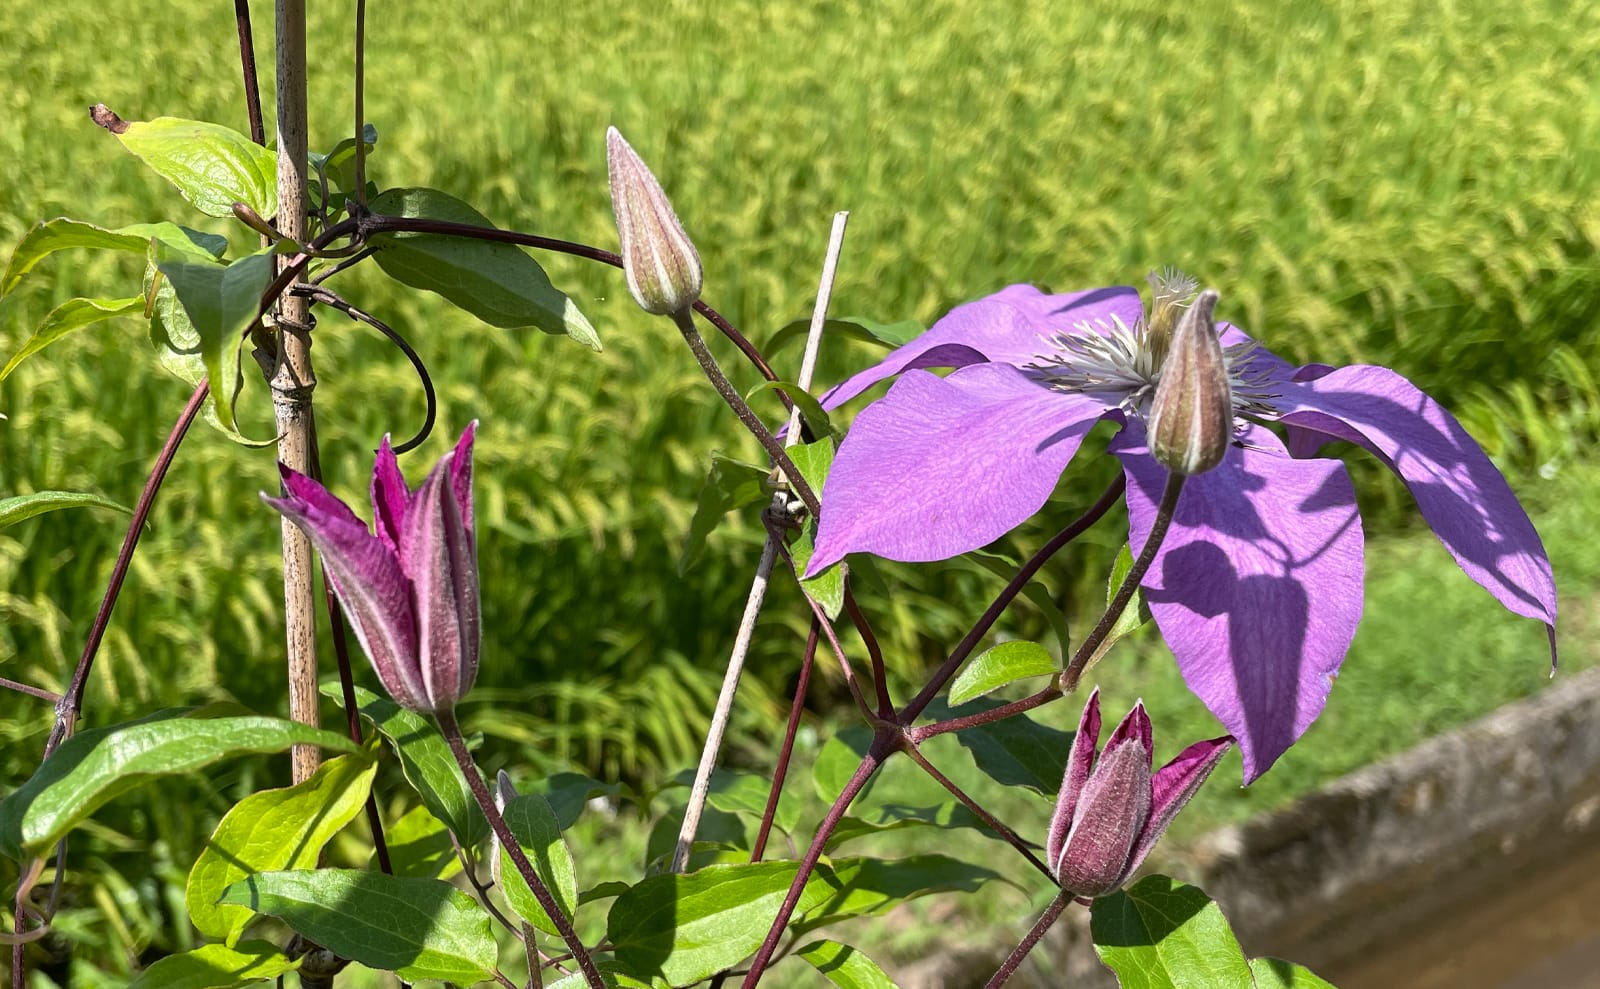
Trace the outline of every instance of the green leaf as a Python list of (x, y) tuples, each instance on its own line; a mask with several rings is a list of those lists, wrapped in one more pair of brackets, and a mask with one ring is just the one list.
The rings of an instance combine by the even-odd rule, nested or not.
[(35, 328), (30, 337), (0, 370), (0, 381), (4, 381), (21, 362), (67, 334), (99, 321), (136, 312), (142, 312), (145, 302), (143, 295), (121, 299), (101, 299), (77, 298), (70, 300), (51, 310)]
[(597, 797), (615, 797), (621, 790), (620, 784), (602, 782), (580, 774), (571, 772), (560, 772), (533, 781), (521, 788), (518, 792), (542, 795), (549, 804), (558, 822), (560, 830), (565, 831), (573, 826), (590, 800)]
[(245, 906), (256, 912), (279, 917), (299, 934), (341, 956), (375, 969), (390, 970), (405, 980), (432, 979), (470, 984), (489, 979), (496, 965), (497, 951), (488, 914), (467, 894), (440, 880), (402, 877), (358, 870), (322, 869), (260, 873), (227, 888), (221, 902)]
[(322, 847), (359, 812), (365, 801), (376, 771), (376, 761), (365, 753), (332, 759), (297, 786), (253, 792), (227, 812), (195, 862), (187, 882), (187, 898), (190, 920), (202, 935), (230, 943), (244, 928), (253, 915), (243, 907), (218, 905), (218, 899), (228, 886), (252, 873), (316, 867)]
[(251, 141), (247, 136), (218, 124), (163, 116), (147, 122), (129, 122), (123, 132), (116, 135), (125, 148), (178, 188), (184, 198), (206, 215), (231, 218), (233, 202), (244, 202), (265, 219), (277, 215), (276, 153)]
[(177, 252), (203, 259), (216, 259), (222, 256), (228, 245), (226, 238), (196, 231), (168, 222), (134, 224), (113, 230), (63, 217), (41, 222), (32, 227), (15, 249), (4, 274), (0, 279), (0, 298), (9, 293), (27, 272), (51, 253), (74, 248), (108, 249), (142, 254), (146, 252), (152, 239)]
[[(659, 976), (672, 986), (688, 986), (744, 959), (760, 945), (799, 869), (795, 862), (771, 862), (755, 864), (713, 865), (687, 875), (661, 874), (647, 878), (617, 898), (608, 916), (607, 934), (619, 963), (636, 978)], [(828, 899), (835, 891), (818, 875), (813, 875), (801, 896), (798, 911), (803, 912)]]
[(764, 391), (783, 391), (800, 409), (803, 417), (814, 437), (821, 439), (835, 436), (829, 415), (815, 398), (796, 384), (788, 381), (777, 381), (762, 381), (748, 391), (744, 397), (748, 403), (752, 403), (756, 395)]
[(1221, 910), (1202, 890), (1163, 876), (1152, 874), (1124, 891), (1095, 899), (1091, 909), (1091, 933), (1100, 960), (1116, 974), (1123, 989), (1233, 989), (1254, 984), (1251, 969)]
[(678, 572), (681, 576), (702, 554), (707, 538), (728, 512), (754, 504), (771, 501), (773, 490), (768, 482), (769, 470), (717, 455), (713, 455), (711, 468), (702, 487), (678, 563)]
[[(835, 444), (829, 436), (811, 443), (790, 447), (788, 453), (813, 492), (820, 496), (833, 460)], [(821, 607), (831, 620), (837, 618), (844, 606), (844, 572), (842, 567), (832, 566), (816, 576), (800, 581), (801, 587)], [(814, 534), (815, 526), (814, 521), (808, 525), (791, 549), (797, 573), (804, 573), (814, 552)]]
[[(489, 832), (488, 824), (445, 740), (431, 720), (357, 685), (354, 689), (360, 712), (394, 748), (406, 779), (416, 790), (427, 808), (455, 834), (464, 846), (470, 846), (482, 840)], [(341, 696), (337, 681), (322, 684), (321, 693), (337, 699)]]
[[(843, 337), (894, 347), (903, 345), (921, 334), (926, 329), (918, 321), (910, 320), (886, 324), (855, 315), (827, 319), (824, 324), (824, 335), (829, 338)], [(769, 357), (788, 344), (805, 338), (809, 332), (810, 318), (794, 320), (786, 324), (773, 335), (764, 351)]]
[[(412, 808), (395, 821), (386, 823), (384, 831), (392, 870), (395, 875), (431, 878), (449, 878), (461, 869), (447, 828), (426, 807), (418, 805)], [(378, 869), (375, 851), (368, 869)]]
[(809, 963), (831, 982), (842, 989), (897, 989), (896, 985), (879, 966), (856, 948), (829, 940), (818, 940), (801, 948), (795, 953)]
[(890, 805), (875, 808), (862, 816), (845, 815), (840, 821), (826, 843), (826, 851), (831, 851), (849, 841), (871, 835), (910, 828), (931, 827), (949, 829), (972, 828), (989, 835), (988, 827), (972, 811), (956, 801), (947, 802), (927, 807), (912, 807), (900, 805)]
[(296, 969), (300, 961), (288, 957), (277, 946), (265, 941), (245, 941), (233, 947), (218, 943), (207, 944), (190, 951), (167, 956), (149, 966), (129, 984), (128, 989), (226, 989), (253, 984)]
[[(759, 819), (764, 816), (773, 779), (768, 775), (718, 768), (713, 771), (710, 781), (707, 801), (710, 805), (726, 812), (746, 815)], [(787, 831), (797, 826), (801, 807), (794, 798), (784, 794), (780, 798), (774, 820), (777, 826)], [(696, 771), (687, 769), (675, 776), (669, 785), (691, 787)]]
[(988, 868), (940, 854), (922, 854), (897, 859), (859, 858), (836, 859), (822, 873), (834, 887), (833, 893), (805, 911), (804, 928), (809, 929), (843, 918), (884, 913), (911, 899), (937, 892), (974, 892), (990, 879), (999, 878), (999, 874)]
[[(1153, 619), (1143, 591), (1140, 587), (1101, 643), (1096, 649), (1090, 662), (1097, 661), (1116, 641), (1141, 627)], [(1109, 606), (1127, 575), (1131, 571), (1134, 560), (1129, 544), (1124, 544), (1117, 557), (1108, 578), (1106, 601)]]
[[(553, 287), (543, 269), (517, 245), (461, 237), (411, 233), (375, 235), (371, 240), (377, 262), (387, 275), (409, 286), (434, 292), (492, 326), (507, 328), (533, 326), (547, 333), (565, 334), (598, 353), (602, 347), (593, 327), (567, 296)], [(370, 202), (373, 213), (449, 221), (483, 227), (493, 227), (488, 219), (469, 205), (442, 192), (424, 188), (389, 189)]]
[(0, 802), (0, 852), (14, 859), (50, 845), (105, 802), (157, 776), (194, 771), (233, 754), (280, 752), (295, 744), (313, 744), (341, 752), (357, 751), (356, 745), (342, 736), (282, 719), (254, 716), (190, 719), (169, 711), (136, 722), (80, 732), (61, 745), (28, 780)]
[[(574, 917), (578, 896), (574, 864), (557, 819), (544, 797), (537, 795), (520, 795), (508, 802), (501, 813), (539, 877), (569, 920)], [(499, 870), (500, 881), (508, 903), (517, 914), (540, 930), (552, 935), (559, 935), (559, 930), (542, 907), (506, 850), (502, 848)]]
[(968, 663), (952, 683), (949, 692), (949, 705), (958, 706), (1020, 679), (1055, 673), (1058, 667), (1054, 658), (1039, 644), (1028, 641), (1008, 641), (990, 648)]
[(813, 768), (813, 781), (817, 792), (824, 802), (831, 804), (837, 799), (862, 762), (872, 743), (872, 729), (860, 724), (842, 728), (824, 742)]
[[(334, 186), (347, 191), (353, 191), (354, 182), (354, 162), (357, 144), (353, 137), (340, 140), (327, 155), (308, 154), (312, 167), (321, 171)], [(378, 141), (378, 131), (372, 123), (366, 123), (363, 128), (362, 137), (369, 158)]]
[(239, 377), (240, 338), (244, 330), (257, 318), (263, 293), (274, 276), (273, 253), (267, 249), (224, 266), (161, 254), (157, 263), (160, 273), (169, 281), (187, 317), (199, 337), (200, 355), (211, 383), (211, 393), (220, 420), (232, 428), (236, 426), (232, 404)]
[(131, 515), (131, 509), (101, 496), (85, 493), (58, 491), (42, 491), (30, 494), (0, 498), (0, 529), (48, 512), (67, 508), (90, 507), (108, 508)]
[(1255, 979), (1255, 989), (1337, 989), (1333, 985), (1302, 966), (1274, 958), (1256, 958), (1249, 961), (1251, 972)]
[[(1000, 783), (1027, 787), (1052, 798), (1058, 793), (1073, 735), (1035, 722), (1025, 713), (955, 732), (958, 741), (969, 753), (980, 770)], [(936, 701), (928, 707), (928, 715), (936, 720), (945, 720), (958, 714), (963, 716), (989, 710), (1002, 705), (997, 701), (981, 700), (970, 702), (957, 713)]]

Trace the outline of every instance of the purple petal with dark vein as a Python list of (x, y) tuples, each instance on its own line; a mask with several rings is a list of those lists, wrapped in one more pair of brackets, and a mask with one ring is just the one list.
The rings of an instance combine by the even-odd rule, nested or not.
[(1098, 686), (1091, 693), (1084, 707), (1064, 771), (1063, 779), (1049, 829), (1046, 849), (1048, 862), (1055, 863), (1070, 829), (1078, 800), (1094, 766), (1097, 744), (1101, 726)]
[(1409, 487), (1425, 520), (1464, 571), (1512, 612), (1546, 622), (1554, 661), (1554, 625), (1557, 615), (1557, 597), (1548, 556), (1534, 527), (1509, 485), (1481, 448), (1449, 412), (1395, 371), (1377, 366), (1359, 365), (1341, 368), (1316, 379), (1287, 386), (1281, 398), (1282, 421), (1356, 443), (1380, 457)]
[(1102, 400), (1051, 390), (1008, 364), (979, 364), (940, 378), (928, 372), (910, 372), (857, 416), (834, 461), (825, 485), (816, 548), (806, 575), (814, 575), (852, 552), (868, 552), (892, 560), (919, 562), (945, 559), (987, 544), (1026, 520), (1044, 504), (1089, 429), (1107, 410)]
[(428, 711), (452, 707), (462, 694), (463, 675), (469, 662), (475, 667), (475, 655), (469, 658), (468, 641), (475, 641), (476, 621), (473, 625), (474, 640), (469, 640), (463, 618), (463, 600), (468, 587), (456, 567), (462, 562), (464, 533), (447, 474), (455, 455), (451, 452), (436, 465), (415, 493), (402, 535), (401, 565), (413, 583), (418, 627), (418, 653)]
[[(1305, 732), (1324, 707), (1332, 682), (1347, 652), (1361, 614), (1363, 591), (1363, 534), (1350, 479), (1339, 461), (1290, 459), (1275, 436), (1263, 428), (1251, 426), (1217, 469), (1187, 479), (1172, 526), (1142, 584), (1153, 615), (1189, 687), (1240, 743), (1246, 783), (1256, 778)], [(1122, 459), (1129, 482), (1130, 540), (1136, 553), (1144, 547), (1167, 474), (1148, 454), (1138, 425), (1132, 423), (1111, 443), (1111, 451)]]
[(1118, 747), (1132, 742), (1138, 745), (1145, 754), (1147, 766), (1152, 765), (1154, 756), (1153, 741), (1153, 731), (1148, 714), (1141, 701), (1137, 702), (1113, 732), (1104, 749), (1107, 753), (1114, 747)]
[(463, 524), (470, 535), (474, 534), (473, 499), (472, 495), (473, 465), (472, 450), (478, 423), (475, 419), (464, 430), (455, 449), (450, 471), (451, 486), (456, 503), (459, 507)]
[(1046, 338), (1084, 324), (1109, 323), (1114, 315), (1130, 326), (1141, 316), (1141, 300), (1135, 288), (1121, 286), (1057, 295), (1047, 294), (1030, 285), (1013, 285), (994, 294), (954, 308), (920, 336), (889, 353), (882, 362), (855, 375), (826, 393), (820, 401), (826, 410), (846, 403), (878, 382), (905, 371), (941, 367), (958, 367), (987, 362), (1026, 365), (1055, 352)]
[(1135, 843), (1149, 817), (1152, 799), (1151, 770), (1138, 746), (1125, 745), (1114, 751), (1107, 749), (1083, 791), (1072, 826), (1058, 858), (1052, 864), (1063, 888), (1084, 896), (1099, 896), (1116, 889), (1128, 875), (1128, 863)]
[(1153, 781), (1152, 804), (1150, 818), (1135, 845), (1128, 866), (1128, 873), (1135, 872), (1175, 817), (1198, 790), (1232, 745), (1233, 739), (1229, 736), (1193, 743), (1156, 773)]
[(398, 466), (396, 455), (391, 447), (389, 434), (385, 434), (376, 455), (371, 482), (370, 493), (375, 515), (375, 528), (378, 536), (398, 555), (400, 536), (404, 518), (411, 499), (410, 491)]
[(284, 475), (292, 494), (289, 498), (273, 498), (263, 495), (263, 500), (299, 526), (317, 549), (364, 652), (369, 658), (385, 690), (400, 704), (415, 708), (422, 699), (422, 682), (415, 666), (416, 638), (410, 587), (393, 553), (341, 502), (308, 477)]

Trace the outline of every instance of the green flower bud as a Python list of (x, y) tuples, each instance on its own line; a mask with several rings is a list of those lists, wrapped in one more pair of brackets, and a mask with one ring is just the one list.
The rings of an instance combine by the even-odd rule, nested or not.
[(641, 308), (652, 314), (670, 314), (687, 310), (700, 296), (703, 279), (699, 256), (655, 176), (614, 126), (607, 132), (607, 155), (612, 203), (619, 233), (621, 256), (630, 293)]
[(1227, 365), (1213, 315), (1219, 297), (1217, 292), (1209, 289), (1201, 293), (1178, 320), (1150, 408), (1148, 426), (1151, 455), (1170, 470), (1186, 475), (1201, 473), (1217, 466), (1225, 456), (1233, 432), (1233, 406)]

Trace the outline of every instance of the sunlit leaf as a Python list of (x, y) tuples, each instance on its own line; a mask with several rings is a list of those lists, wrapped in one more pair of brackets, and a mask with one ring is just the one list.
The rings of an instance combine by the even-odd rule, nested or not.
[(798, 949), (796, 955), (811, 964), (821, 974), (840, 989), (896, 989), (895, 984), (879, 966), (856, 948), (831, 940), (818, 940)]
[(249, 137), (219, 124), (171, 117), (161, 117), (147, 122), (128, 122), (120, 134), (112, 130), (126, 149), (179, 189), (183, 196), (201, 212), (214, 217), (232, 217), (232, 203), (243, 202), (265, 219), (277, 214), (276, 153), (251, 141)]
[(1018, 640), (1001, 643), (987, 650), (969, 662), (950, 685), (948, 702), (953, 706), (958, 706), (1020, 679), (1055, 673), (1058, 668), (1056, 660), (1038, 643)]
[(0, 529), (45, 513), (62, 509), (84, 507), (108, 508), (126, 514), (132, 514), (129, 508), (101, 496), (86, 493), (59, 491), (43, 491), (30, 494), (0, 498)]
[(170, 283), (178, 301), (199, 338), (200, 355), (212, 387), (211, 392), (220, 420), (231, 427), (236, 425), (232, 404), (239, 376), (240, 337), (245, 329), (257, 318), (263, 293), (274, 276), (273, 254), (265, 250), (222, 266), (167, 254), (158, 255), (157, 266), (162, 276)]
[(278, 946), (264, 941), (244, 941), (232, 947), (219, 943), (207, 944), (193, 950), (171, 955), (156, 961), (134, 978), (126, 989), (227, 989), (254, 984), (297, 968), (300, 961), (288, 957)]
[[(578, 898), (575, 869), (571, 853), (562, 837), (558, 821), (544, 797), (537, 795), (520, 795), (505, 804), (503, 816), (536, 873), (569, 921), (574, 916)], [(498, 876), (507, 901), (519, 916), (548, 934), (558, 935), (559, 931), (506, 851), (501, 849)]]
[(680, 576), (697, 560), (703, 551), (707, 537), (716, 527), (727, 513), (753, 504), (770, 502), (773, 492), (768, 482), (769, 472), (765, 469), (714, 454), (711, 468), (702, 487), (678, 564)]
[(77, 298), (70, 300), (51, 310), (37, 326), (22, 347), (0, 369), (0, 381), (4, 380), (23, 360), (69, 333), (105, 319), (142, 311), (144, 307), (143, 295), (122, 299), (101, 299)]
[(1128, 889), (1095, 899), (1091, 911), (1091, 934), (1101, 961), (1115, 972), (1123, 989), (1237, 989), (1254, 985), (1250, 966), (1219, 907), (1200, 889), (1157, 874), (1140, 880)]
[(63, 217), (41, 222), (30, 229), (15, 249), (0, 282), (0, 298), (9, 293), (27, 272), (52, 253), (73, 248), (105, 249), (144, 254), (148, 249), (153, 239), (173, 251), (193, 256), (198, 259), (219, 259), (229, 245), (226, 238), (193, 230), (170, 222), (142, 223), (111, 229)]

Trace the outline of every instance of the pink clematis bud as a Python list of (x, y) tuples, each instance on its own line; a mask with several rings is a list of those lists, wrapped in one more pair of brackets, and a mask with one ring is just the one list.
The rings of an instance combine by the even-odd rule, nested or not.
[(1096, 761), (1100, 722), (1098, 689), (1088, 698), (1070, 753), (1047, 841), (1048, 866), (1063, 889), (1079, 896), (1094, 897), (1114, 892), (1127, 882), (1176, 815), (1190, 799), (1232, 744), (1230, 735), (1193, 744), (1154, 774), (1152, 725), (1141, 701), (1118, 726)]
[(480, 599), (471, 492), (474, 424), (464, 432), (455, 449), (440, 460), (415, 492), (408, 488), (386, 436), (378, 451), (371, 484), (377, 534), (317, 481), (279, 465), (287, 497), (262, 499), (302, 529), (320, 554), (334, 589), (386, 692), (403, 707), (427, 713), (451, 709), (472, 685), (477, 671), (480, 640)]
[(655, 176), (614, 126), (607, 131), (607, 157), (612, 203), (620, 238), (620, 252), (630, 293), (641, 308), (652, 314), (672, 314), (689, 309), (700, 296), (703, 278), (699, 256)]
[(1233, 434), (1233, 408), (1229, 372), (1213, 315), (1219, 296), (1213, 289), (1202, 292), (1178, 320), (1151, 405), (1149, 417), (1149, 450), (1168, 469), (1188, 476), (1215, 468), (1224, 458)]

